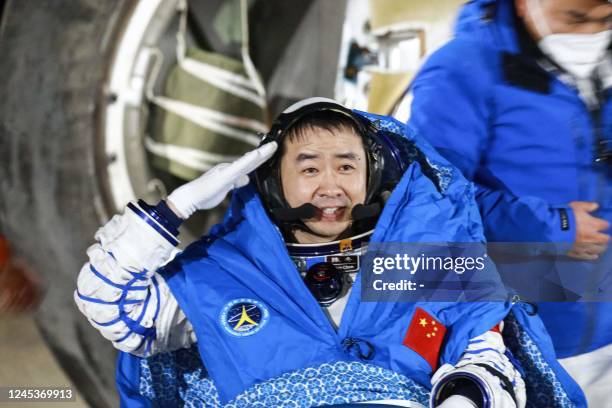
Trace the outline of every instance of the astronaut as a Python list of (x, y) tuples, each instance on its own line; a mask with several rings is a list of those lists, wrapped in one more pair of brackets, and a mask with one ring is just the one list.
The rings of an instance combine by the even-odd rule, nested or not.
[[(524, 407), (529, 400), (551, 407), (585, 406), (581, 391), (555, 360), (551, 344), (539, 321), (523, 304), (510, 302), (362, 302), (359, 261), (368, 245), (379, 242), (483, 242), (483, 233), (473, 195), (473, 187), (439, 155), (401, 123), (390, 118), (349, 110), (331, 99), (310, 98), (291, 106), (279, 116), (259, 147), (233, 163), (220, 165), (171, 193), (166, 200), (153, 207), (141, 201), (129, 204), (124, 214), (116, 216), (96, 233), (97, 243), (88, 249), (89, 262), (82, 267), (74, 300), (91, 323), (120, 350), (117, 379), (123, 405), (198, 403), (210, 406), (313, 406), (376, 402), (390, 406), (475, 407)], [(216, 207), (233, 188), (232, 201), (223, 222), (175, 257), (179, 224), (197, 210)]]

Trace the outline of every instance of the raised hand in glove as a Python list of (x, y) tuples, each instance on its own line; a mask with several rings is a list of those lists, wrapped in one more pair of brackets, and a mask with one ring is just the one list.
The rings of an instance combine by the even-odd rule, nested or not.
[(249, 181), (248, 174), (257, 168), (273, 156), (278, 147), (276, 142), (270, 142), (245, 154), (233, 163), (220, 163), (196, 179), (174, 190), (168, 197), (167, 201), (169, 206), (180, 218), (187, 219), (197, 210), (210, 209), (220, 204), (229, 192), (233, 189), (247, 185)]

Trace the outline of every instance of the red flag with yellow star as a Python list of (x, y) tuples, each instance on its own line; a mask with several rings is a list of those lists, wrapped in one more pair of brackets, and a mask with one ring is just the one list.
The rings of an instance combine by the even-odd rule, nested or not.
[(431, 366), (433, 371), (437, 370), (440, 351), (445, 334), (447, 329), (444, 325), (434, 318), (422, 308), (417, 307), (407, 331), (402, 344), (413, 350), (426, 360)]

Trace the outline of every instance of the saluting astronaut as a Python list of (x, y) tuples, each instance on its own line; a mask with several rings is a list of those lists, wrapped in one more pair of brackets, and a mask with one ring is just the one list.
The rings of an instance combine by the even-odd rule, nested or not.
[[(293, 105), (277, 118), (260, 147), (233, 163), (218, 166), (173, 192), (166, 200), (153, 207), (141, 201), (129, 204), (124, 214), (116, 216), (95, 235), (98, 242), (88, 250), (90, 260), (81, 271), (74, 300), (96, 328), (121, 351), (117, 381), (124, 405), (154, 402), (165, 404), (197, 403), (212, 406), (322, 406), (377, 401), (393, 406), (494, 407), (524, 407), (527, 400), (553, 407), (585, 405), (579, 389), (556, 362), (549, 341), (537, 317), (529, 315), (521, 305), (508, 302), (451, 303), (363, 302), (360, 293), (360, 259), (366, 246), (378, 242), (483, 242), (483, 231), (473, 197), (473, 187), (437, 153), (402, 124), (390, 118), (352, 111), (332, 100), (314, 97)], [(235, 190), (224, 221), (168, 262), (174, 250), (181, 221), (198, 210), (217, 206), (231, 189)], [(501, 332), (516, 348), (516, 358), (510, 358)], [(527, 391), (520, 370), (528, 381)]]

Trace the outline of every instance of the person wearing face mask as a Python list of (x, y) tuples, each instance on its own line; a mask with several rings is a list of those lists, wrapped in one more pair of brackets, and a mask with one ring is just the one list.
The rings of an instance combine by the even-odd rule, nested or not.
[[(559, 256), (565, 268), (586, 281), (596, 275), (612, 276), (612, 257), (609, 245), (612, 214), (612, 4), (605, 0), (474, 0), (464, 6), (457, 21), (454, 38), (429, 57), (412, 84), (406, 101), (411, 103), (409, 125), (426, 138), (443, 156), (461, 169), (466, 177), (477, 184), (477, 200), (489, 242), (567, 243)], [(573, 302), (568, 294), (565, 303), (541, 302), (538, 311), (552, 337), (558, 357), (584, 388), (593, 407), (605, 406), (612, 377), (612, 302)], [(501, 271), (507, 277), (533, 265), (516, 263)], [(543, 268), (556, 268), (543, 261)], [(534, 276), (532, 284), (540, 284)]]
[[(129, 204), (124, 214), (116, 216), (95, 235), (98, 242), (88, 249), (89, 262), (81, 269), (74, 298), (78, 306), (96, 328), (120, 350), (116, 379), (123, 406), (300, 406), (367, 407), (372, 401), (381, 406), (464, 408), (521, 408), (543, 402), (549, 407), (585, 406), (581, 390), (555, 360), (550, 341), (538, 319), (523, 304), (506, 300), (469, 302), (362, 302), (360, 265), (370, 245), (383, 242), (483, 242), (483, 235), (471, 184), (420, 138), (395, 119), (352, 111), (330, 99), (312, 98), (294, 104), (278, 117), (258, 148), (231, 164), (220, 165), (171, 193), (166, 200), (153, 207), (141, 201)], [(216, 207), (233, 188), (232, 200), (224, 221), (169, 261), (178, 239), (178, 225), (197, 210)]]

